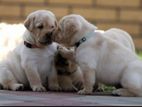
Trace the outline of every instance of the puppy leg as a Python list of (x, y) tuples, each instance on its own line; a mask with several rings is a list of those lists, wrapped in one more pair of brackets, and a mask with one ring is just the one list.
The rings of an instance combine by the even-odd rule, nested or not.
[(79, 66), (76, 71), (76, 72), (73, 73), (70, 77), (72, 80), (72, 84), (79, 90), (83, 89), (83, 75), (81, 70)]
[[(31, 87), (33, 91), (38, 91), (39, 92), (46, 91), (45, 87), (42, 85), (42, 80), (41, 82), (40, 75), (38, 73), (38, 68), (35, 66), (33, 67), (30, 62), (29, 64), (25, 64), (27, 65), (23, 68), (25, 68), (25, 72)], [(32, 67), (34, 68), (31, 68)]]
[(52, 70), (49, 76), (48, 77), (48, 86), (49, 90), (57, 91), (61, 90), (61, 86), (60, 88), (58, 81), (57, 72), (53, 64), (52, 69)]
[(93, 92), (104, 92), (104, 88), (103, 90), (102, 84), (96, 82), (93, 88)]
[(0, 84), (3, 86), (1, 88), (8, 90), (8, 89), (11, 90), (16, 91), (21, 90), (25, 89), (24, 88), (23, 84), (21, 84), (17, 83), (17, 82), (12, 73), (11, 74), (11, 70), (10, 72), (7, 68), (3, 67), (2, 69), (1, 67), (0, 75), (1, 79), (0, 77)]
[(59, 46), (58, 45), (58, 49), (59, 53), (67, 59), (71, 60), (71, 61), (76, 63), (75, 58), (74, 51), (73, 50), (69, 50), (63, 47)]
[(121, 82), (123, 88), (121, 88), (117, 90), (113, 91), (113, 94), (121, 96), (142, 96), (142, 83), (141, 79), (142, 81), (141, 76), (139, 73), (140, 72), (134, 71), (131, 72), (129, 68), (129, 71), (124, 73), (122, 77)]
[(27, 77), (29, 81), (31, 87), (33, 91), (35, 91), (39, 92), (46, 91), (45, 87), (43, 86), (39, 75), (38, 72), (35, 71), (31, 72), (33, 71), (29, 71), (27, 72), (26, 70)]
[(82, 69), (83, 75), (83, 80), (84, 78), (83, 82), (83, 86), (84, 88), (77, 93), (80, 94), (91, 94), (93, 91), (93, 87), (95, 83), (95, 71), (88, 67), (84, 67), (86, 68)]
[(70, 92), (74, 91), (78, 91), (78, 89), (74, 86), (70, 77), (66, 76), (58, 76), (59, 84), (61, 87), (63, 91), (70, 91)]

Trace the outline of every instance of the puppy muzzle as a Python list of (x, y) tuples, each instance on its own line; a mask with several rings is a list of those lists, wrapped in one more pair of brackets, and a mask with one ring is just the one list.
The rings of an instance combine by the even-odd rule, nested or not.
[(53, 32), (49, 32), (45, 34), (39, 41), (40, 44), (45, 45), (53, 43), (52, 42), (52, 38)]

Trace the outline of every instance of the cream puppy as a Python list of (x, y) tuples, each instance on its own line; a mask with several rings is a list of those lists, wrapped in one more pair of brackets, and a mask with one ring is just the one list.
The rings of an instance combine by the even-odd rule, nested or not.
[[(77, 93), (82, 94), (91, 94), (93, 89), (93, 85), (97, 82), (100, 82), (107, 85), (111, 85), (115, 86), (119, 84), (123, 87), (121, 88), (113, 91), (113, 94), (116, 94), (122, 96), (142, 96), (142, 70), (141, 72), (142, 67), (142, 63), (138, 58), (134, 52), (120, 43), (113, 39), (105, 35), (116, 34), (118, 34), (115, 32), (119, 32), (119, 30), (115, 29), (117, 31), (111, 30), (113, 29), (108, 30), (103, 33), (97, 32), (95, 31), (97, 28), (82, 17), (79, 15), (70, 15), (63, 17), (60, 21), (60, 26), (59, 24), (61, 34), (55, 37), (55, 41), (57, 41), (71, 47), (76, 45), (76, 51), (74, 55), (73, 56), (75, 57), (76, 61), (79, 65), (83, 73), (84, 80), (83, 84), (85, 88)], [(118, 33), (119, 35), (126, 34), (124, 33)], [(122, 30), (120, 31), (122, 32), (124, 31)]]
[(58, 84), (57, 75), (53, 64), (55, 52), (57, 51), (57, 43), (53, 43), (52, 40), (52, 36), (54, 35), (57, 28), (57, 22), (55, 16), (52, 12), (45, 10), (39, 10), (34, 12), (33, 12), (27, 16), (27, 18), (24, 23), (24, 24), (26, 28), (25, 32), (23, 36), (23, 40), (14, 50), (9, 53), (5, 60), (1, 61), (0, 64), (0, 83), (4, 89), (16, 90), (20, 90), (24, 87), (28, 87), (29, 86), (31, 87), (33, 91), (46, 91), (46, 89), (47, 85), (50, 90), (59, 90), (60, 88)]

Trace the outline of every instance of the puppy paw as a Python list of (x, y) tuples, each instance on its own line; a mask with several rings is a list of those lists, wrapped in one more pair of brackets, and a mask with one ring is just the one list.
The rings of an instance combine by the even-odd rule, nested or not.
[(57, 49), (60, 54), (64, 54), (65, 50), (62, 46), (58, 46)]
[(62, 50), (64, 48), (60, 45), (58, 45), (57, 48), (58, 51)]
[(36, 92), (45, 92), (46, 90), (46, 88), (41, 85), (34, 85), (36, 86), (32, 86), (32, 90)]
[(130, 97), (134, 97), (135, 95), (127, 90), (128, 89), (119, 88), (121, 89), (119, 89), (112, 91), (112, 95), (115, 96), (121, 96)]
[(10, 89), (14, 91), (20, 91), (24, 90), (24, 85), (22, 84), (12, 84), (11, 86), (10, 84)]
[(50, 85), (49, 88), (49, 90), (54, 91), (61, 91), (61, 87), (58, 85)]
[(96, 93), (97, 92), (104, 92), (104, 88), (103, 87), (99, 87), (96, 89), (94, 89)]
[(82, 82), (78, 82), (73, 85), (79, 90), (83, 89), (83, 83)]
[(79, 91), (78, 90), (78, 94), (83, 95), (88, 95), (92, 94), (92, 91), (86, 90), (87, 89), (83, 89)]

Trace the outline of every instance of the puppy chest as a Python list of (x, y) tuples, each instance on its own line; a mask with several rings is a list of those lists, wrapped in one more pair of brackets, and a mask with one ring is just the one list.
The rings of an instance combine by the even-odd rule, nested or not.
[(43, 73), (47, 73), (48, 75), (48, 73), (51, 69), (52, 64), (53, 60), (53, 56), (44, 56), (46, 57), (42, 56), (38, 59), (37, 63), (38, 61), (38, 66), (39, 72)]
[(46, 83), (47, 81), (47, 76), (48, 78), (50, 71), (51, 73), (52, 67), (52, 58), (48, 57), (43, 57), (39, 59), (38, 62), (38, 72), (43, 83)]

